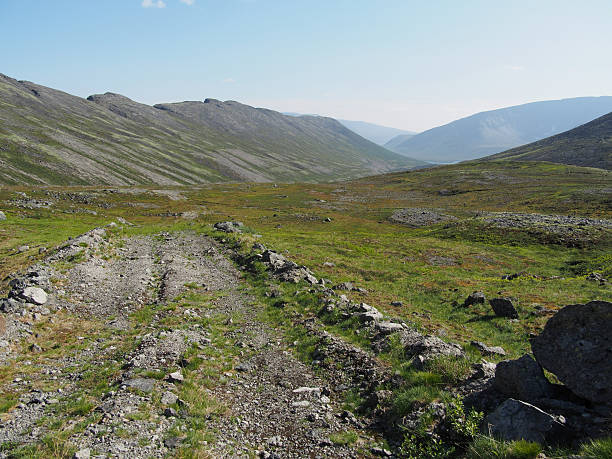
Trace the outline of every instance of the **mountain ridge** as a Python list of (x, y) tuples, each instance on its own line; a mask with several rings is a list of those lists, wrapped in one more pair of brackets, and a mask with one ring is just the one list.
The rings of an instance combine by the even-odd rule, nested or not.
[(612, 111), (594, 120), (562, 133), (485, 158), (485, 160), (497, 160), (501, 159), (525, 161), (544, 161), (612, 170)]
[(426, 161), (441, 162), (452, 162), (475, 159), (498, 153), (560, 133), (578, 126), (612, 111), (612, 97), (607, 96), (587, 97), (534, 102), (477, 113), (425, 131), (396, 145), (385, 145), (395, 152)]
[(130, 185), (135, 184), (193, 184), (232, 181), (318, 181), (339, 180), (414, 167), (421, 162), (404, 158), (364, 139), (330, 118), (309, 117), (297, 119), (286, 116), (272, 110), (255, 108), (232, 101), (222, 102), (215, 99), (151, 106), (139, 103), (117, 93), (94, 94), (85, 99), (54, 89), (0, 75), (0, 184), (62, 184), (77, 185), (100, 184)]

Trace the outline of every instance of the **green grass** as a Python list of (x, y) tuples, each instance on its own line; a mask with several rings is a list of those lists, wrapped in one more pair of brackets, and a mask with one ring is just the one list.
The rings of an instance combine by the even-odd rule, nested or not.
[(352, 445), (358, 441), (358, 434), (354, 431), (343, 431), (339, 432), (333, 433), (329, 436), (331, 442), (335, 445), (341, 446)]

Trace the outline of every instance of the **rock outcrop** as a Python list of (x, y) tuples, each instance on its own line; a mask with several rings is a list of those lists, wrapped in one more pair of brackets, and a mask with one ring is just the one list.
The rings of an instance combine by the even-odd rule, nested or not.
[(501, 404), (493, 413), (489, 414), (485, 420), (485, 428), (487, 432), (506, 441), (524, 440), (546, 444), (566, 443), (568, 430), (565, 426), (565, 418), (557, 417), (547, 413), (535, 406), (528, 403), (510, 398)]
[(494, 383), (494, 387), (500, 392), (508, 396), (522, 400), (529, 401), (534, 401), (542, 398), (551, 396), (553, 391), (551, 383), (547, 380), (540, 365), (532, 358), (528, 355), (525, 355), (516, 360), (509, 360), (503, 361), (497, 364)]
[(603, 301), (593, 301), (588, 303), (567, 306), (561, 310), (548, 321), (542, 333), (532, 340), (532, 350), (537, 360), (542, 366), (556, 375), (572, 392), (592, 402), (612, 405), (612, 303)]

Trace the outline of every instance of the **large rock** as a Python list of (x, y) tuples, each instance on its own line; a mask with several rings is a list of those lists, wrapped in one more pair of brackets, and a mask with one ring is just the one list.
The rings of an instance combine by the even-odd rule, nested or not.
[(6, 220), (6, 216), (4, 212), (0, 211), (0, 221), (2, 221)]
[(228, 233), (241, 233), (244, 226), (242, 222), (236, 221), (227, 221), (225, 222), (219, 222), (214, 224), (214, 229)]
[(500, 317), (505, 317), (513, 319), (518, 319), (518, 313), (515, 308), (513, 304), (511, 299), (507, 298), (495, 298), (490, 300), (491, 307), (496, 315)]
[(46, 304), (48, 298), (46, 293), (43, 289), (36, 287), (26, 287), (20, 294), (19, 296), (28, 302), (40, 305)]
[(508, 396), (528, 401), (532, 401), (551, 396), (553, 392), (553, 386), (546, 378), (540, 365), (532, 358), (528, 355), (525, 355), (516, 360), (509, 360), (503, 361), (497, 364), (494, 383), (494, 387), (500, 392)]
[(485, 419), (485, 426), (486, 432), (498, 438), (508, 441), (523, 440), (545, 444), (567, 443), (569, 431), (565, 426), (565, 420), (562, 416), (556, 417), (543, 411), (534, 405), (510, 398), (503, 403)]
[(471, 345), (477, 349), (482, 355), (487, 356), (505, 356), (506, 354), (505, 350), (499, 346), (489, 346), (479, 341), (471, 341)]
[(404, 348), (405, 355), (409, 358), (414, 358), (413, 362), (417, 367), (437, 357), (442, 356), (464, 357), (464, 353), (462, 349), (458, 344), (448, 343), (433, 335), (423, 335), (415, 330), (403, 330), (398, 333), (400, 341)]
[(476, 291), (472, 293), (464, 300), (464, 307), (466, 307), (470, 306), (474, 304), (484, 304), (486, 300), (486, 298), (483, 292)]
[(573, 393), (593, 402), (612, 405), (612, 303), (603, 301), (593, 301), (588, 303), (566, 306), (549, 319), (541, 334), (532, 340), (532, 350), (537, 360), (543, 367), (556, 375)]

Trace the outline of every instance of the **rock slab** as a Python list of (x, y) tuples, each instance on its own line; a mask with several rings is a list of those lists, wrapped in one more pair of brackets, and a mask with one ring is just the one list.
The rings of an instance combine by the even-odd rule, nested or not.
[(518, 313), (515, 308), (513, 304), (511, 299), (507, 298), (495, 298), (490, 300), (491, 306), (495, 314), (500, 317), (506, 317), (512, 319), (518, 319)]
[(525, 440), (542, 444), (559, 443), (564, 443), (567, 439), (568, 430), (565, 426), (565, 418), (551, 415), (531, 404), (510, 398), (503, 403), (485, 419), (485, 427), (489, 434), (507, 441)]
[(575, 394), (596, 403), (612, 404), (612, 303), (604, 301), (593, 301), (588, 303), (566, 306), (550, 318), (540, 335), (532, 339), (532, 350), (537, 360), (544, 368), (553, 373)]
[(517, 398), (523, 400), (532, 401), (551, 396), (553, 388), (551, 384), (545, 377), (542, 369), (536, 361), (528, 355), (525, 355), (520, 358), (515, 360), (506, 360), (498, 363), (496, 368), (494, 386), (498, 391), (508, 396)]

